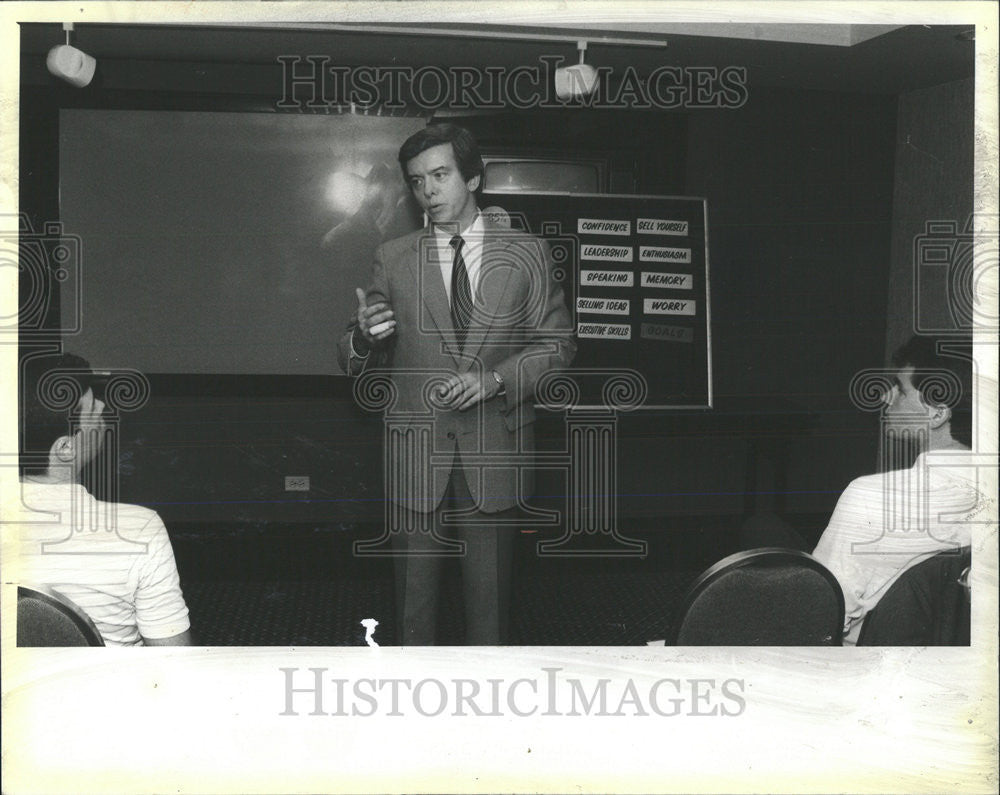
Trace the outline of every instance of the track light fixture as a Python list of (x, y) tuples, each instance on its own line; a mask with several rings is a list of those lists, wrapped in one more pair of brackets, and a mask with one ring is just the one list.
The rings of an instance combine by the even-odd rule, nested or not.
[(583, 61), (587, 47), (587, 40), (579, 40), (577, 44), (579, 55), (579, 63), (571, 66), (556, 69), (554, 75), (556, 96), (562, 100), (590, 95), (597, 86), (597, 70)]
[(70, 44), (70, 35), (73, 30), (73, 23), (63, 23), (66, 39), (65, 44), (56, 45), (49, 51), (46, 62), (48, 71), (55, 76), (77, 87), (86, 87), (93, 78), (96, 67), (96, 59)]

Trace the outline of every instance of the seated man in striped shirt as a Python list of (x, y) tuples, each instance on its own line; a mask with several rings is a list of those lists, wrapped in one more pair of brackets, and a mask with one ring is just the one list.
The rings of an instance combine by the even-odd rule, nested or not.
[(914, 337), (892, 356), (897, 377), (885, 396), (884, 429), (896, 444), (910, 444), (918, 455), (914, 464), (858, 478), (845, 489), (813, 555), (831, 570), (841, 584), (845, 598), (845, 645), (855, 645), (864, 619), (903, 572), (935, 554), (970, 545), (974, 513), (981, 509), (986, 497), (979, 491), (976, 465), (969, 448), (971, 440), (971, 365), (961, 354), (947, 354), (934, 338)]
[[(169, 537), (157, 513), (144, 507), (96, 500), (81, 483), (83, 468), (99, 454), (105, 437), (104, 403), (94, 395), (90, 365), (77, 355), (65, 354), (32, 358), (25, 363), (22, 389), (21, 494), (23, 515), (18, 522), (18, 581), (26, 585), (46, 585), (70, 599), (93, 620), (107, 645), (191, 645), (190, 624)], [(67, 395), (80, 395), (72, 412), (53, 409)]]

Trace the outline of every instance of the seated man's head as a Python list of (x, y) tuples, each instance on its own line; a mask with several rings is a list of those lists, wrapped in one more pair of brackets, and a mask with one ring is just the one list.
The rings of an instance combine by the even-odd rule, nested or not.
[(958, 353), (939, 352), (939, 338), (920, 336), (914, 336), (893, 353), (892, 364), (896, 370), (896, 382), (887, 394), (885, 415), (889, 432), (898, 433), (904, 430), (928, 429), (927, 449), (935, 449), (959, 443), (969, 447), (971, 443), (971, 363), (960, 352), (970, 350), (958, 340), (947, 340)]
[(104, 403), (94, 395), (93, 374), (87, 361), (72, 354), (59, 354), (30, 358), (22, 367), (20, 468), (23, 475), (58, 475), (62, 478), (76, 478), (86, 464), (99, 453), (104, 440), (105, 423), (102, 417)]

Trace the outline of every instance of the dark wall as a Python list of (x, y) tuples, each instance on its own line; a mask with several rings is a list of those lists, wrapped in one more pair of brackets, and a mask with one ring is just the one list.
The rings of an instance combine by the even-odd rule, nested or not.
[[(918, 329), (948, 331), (968, 316), (972, 260), (967, 247), (969, 238), (964, 233), (973, 208), (974, 79), (968, 79), (901, 94), (898, 101), (898, 122), (895, 151), (896, 177), (892, 229), (892, 247), (886, 348), (889, 353)], [(942, 262), (936, 262), (930, 248), (949, 248), (954, 253)], [(937, 231), (928, 232), (927, 223), (936, 221)]]
[(885, 320), (886, 284), (893, 178), (894, 101), (887, 97), (808, 92), (751, 91), (749, 103), (737, 110), (703, 112), (690, 116), (687, 190), (709, 198), (714, 327), (716, 334), (716, 386), (720, 394), (782, 396), (807, 403), (835, 399), (858, 367), (879, 357)]
[(788, 510), (829, 512), (845, 483), (875, 466), (876, 438), (871, 416), (860, 415), (849, 400), (849, 384), (857, 370), (881, 364), (884, 341), (893, 181), (895, 102), (894, 97), (799, 91), (756, 90), (751, 85), (748, 103), (739, 109), (692, 112), (688, 127), (687, 192), (708, 197), (715, 388), (720, 399), (754, 399), (779, 406), (782, 400), (813, 414), (813, 430), (789, 440)]
[[(382, 519), (381, 418), (355, 408), (347, 378), (330, 378), (328, 395), (268, 393), (249, 381), (241, 393), (157, 394), (157, 378), (153, 382), (153, 394), (148, 406), (122, 419), (119, 486), (124, 500), (152, 506), (168, 521), (231, 523), (260, 528), (274, 521), (341, 527), (376, 524)], [(285, 476), (310, 477), (309, 491), (285, 491)], [(176, 390), (176, 384), (158, 390)]]

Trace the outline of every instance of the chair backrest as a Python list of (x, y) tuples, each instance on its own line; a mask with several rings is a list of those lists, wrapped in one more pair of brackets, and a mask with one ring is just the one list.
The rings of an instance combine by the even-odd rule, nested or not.
[(799, 550), (769, 547), (736, 553), (716, 563), (702, 574), (689, 589), (683, 602), (676, 640), (676, 645), (778, 645), (793, 646), (841, 644), (845, 610), (843, 593), (839, 584), (831, 572), (812, 556)]
[(971, 564), (971, 547), (963, 547), (943, 551), (906, 570), (890, 587), (866, 617), (858, 638), (858, 645), (879, 646), (954, 646), (969, 645), (971, 637), (971, 604), (966, 585), (966, 570)]
[(47, 586), (33, 585), (19, 585), (17, 608), (17, 647), (97, 646), (105, 646), (103, 638), (92, 620), (70, 600)]

